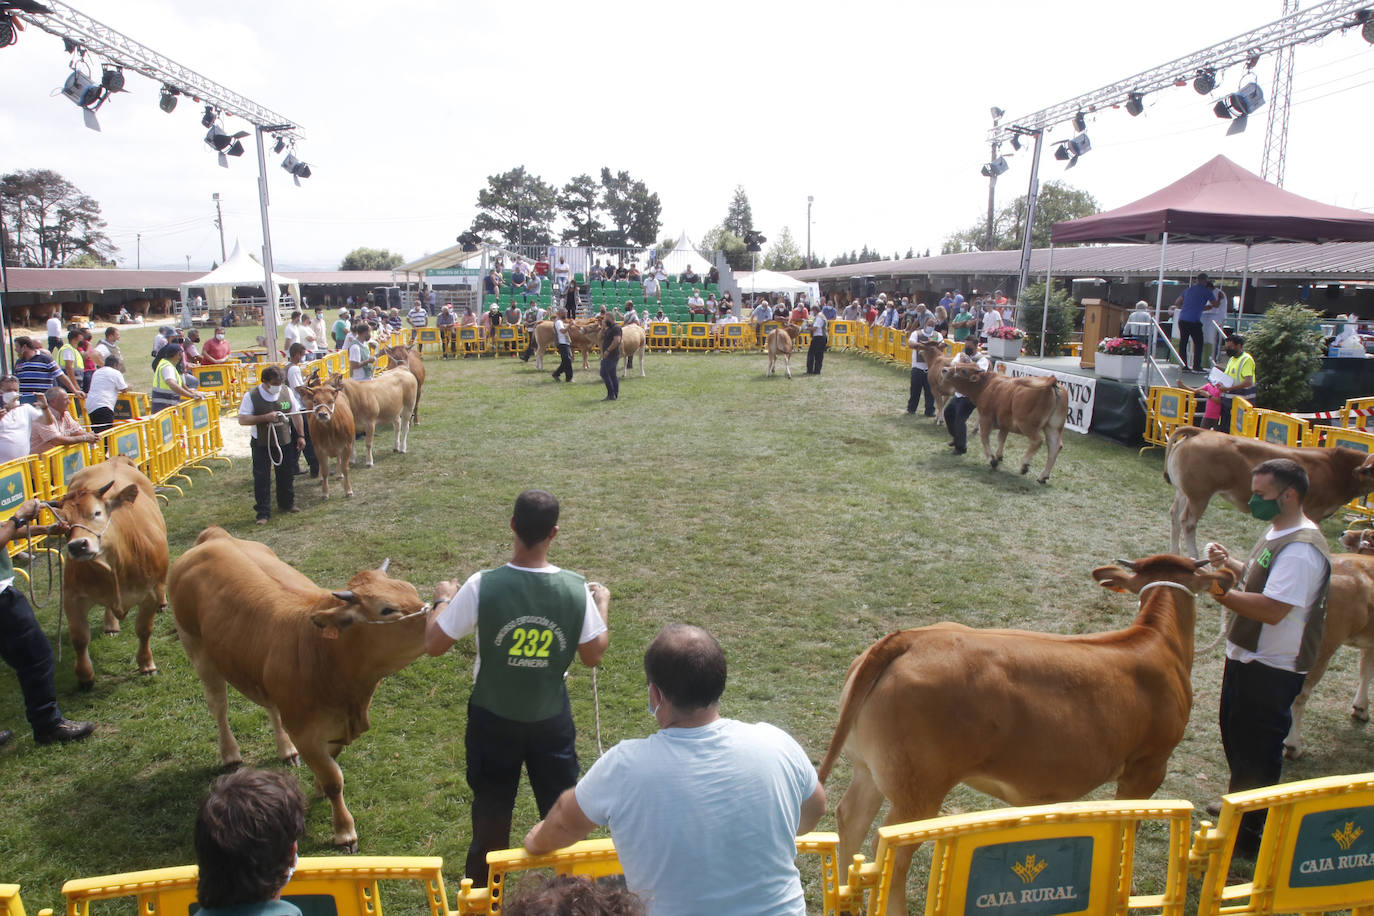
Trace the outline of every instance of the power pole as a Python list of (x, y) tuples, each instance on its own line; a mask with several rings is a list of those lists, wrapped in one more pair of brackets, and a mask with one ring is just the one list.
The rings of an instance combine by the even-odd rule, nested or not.
[[(1270, 108), (1261, 168), (1261, 177), (1269, 181), (1272, 166), (1274, 183), (1281, 187), (1284, 183), (1286, 151), (1293, 77), (1295, 47), (1290, 45), (1280, 49), (1275, 68), (1274, 79), (1269, 100)], [(1298, 11), (1298, 0), (1283, 0), (1283, 17), (1291, 16)]]
[(221, 265), (227, 260), (221, 204), (221, 198), (219, 192), (214, 192), (212, 196), (215, 206), (217, 215), (214, 224), (219, 231), (221, 246)]
[[(995, 203), (995, 189), (997, 178), (997, 172), (995, 168), (989, 168), (989, 186), (987, 220), (987, 226), (985, 238), (984, 251), (993, 250)], [(1003, 110), (994, 106), (991, 110), (993, 122), (990, 163), (996, 163), (999, 153), (1001, 138), (999, 127), (1001, 118), (1005, 114)]]
[(141, 233), (136, 233), (136, 269), (141, 269)]
[(810, 269), (812, 265), (811, 258), (812, 249), (811, 244), (811, 227), (812, 223), (811, 216), (812, 205), (814, 201), (814, 197), (808, 194), (807, 203), (807, 239), (806, 268)]

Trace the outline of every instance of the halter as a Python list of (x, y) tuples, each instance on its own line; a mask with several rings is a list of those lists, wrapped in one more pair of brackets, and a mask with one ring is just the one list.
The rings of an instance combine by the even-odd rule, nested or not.
[(428, 614), (431, 610), (431, 604), (426, 603), (417, 611), (397, 617), (391, 617), (379, 620), (367, 620), (366, 623), (379, 625), (386, 624), (393, 624), (418, 616)]
[(1144, 592), (1151, 588), (1158, 586), (1166, 586), (1181, 590), (1193, 597), (1194, 592), (1185, 585), (1169, 580), (1156, 580), (1145, 585), (1140, 588), (1137, 594), (1143, 599)]
[(86, 530), (98, 539), (102, 537), (112, 522), (112, 517), (108, 512), (104, 526), (98, 531), (81, 522), (69, 522), (59, 514), (57, 504), (46, 500), (39, 500), (40, 505), (50, 510), (58, 520), (71, 529), (81, 528)]

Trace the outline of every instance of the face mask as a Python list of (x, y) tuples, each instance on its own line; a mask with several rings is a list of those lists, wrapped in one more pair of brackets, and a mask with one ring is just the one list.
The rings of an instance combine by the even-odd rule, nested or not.
[(274, 386), (265, 388), (265, 393), (267, 394), (268, 398), (274, 400), (278, 398), (281, 392), (281, 386)]
[(4, 406), (11, 407), (18, 402), (20, 395), (18, 391), (7, 391), (2, 394)]
[(298, 854), (293, 857), (293, 861), (286, 871), (286, 883), (289, 883), (294, 875), (297, 869), (299, 861), (299, 857)]
[(226, 337), (222, 334), (216, 334), (215, 337), (216, 340), (222, 340)]
[(1265, 499), (1254, 493), (1249, 501), (1249, 508), (1253, 517), (1262, 521), (1268, 521), (1276, 517), (1280, 512), (1280, 503), (1276, 500)]
[(657, 721), (656, 717), (657, 709), (661, 707), (657, 706), (654, 706), (652, 702), (652, 698), (650, 697), (647, 704), (648, 705), (648, 709), (652, 717)]

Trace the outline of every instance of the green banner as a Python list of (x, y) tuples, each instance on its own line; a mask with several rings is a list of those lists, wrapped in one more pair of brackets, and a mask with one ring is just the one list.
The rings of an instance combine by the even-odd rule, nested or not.
[(6, 514), (17, 508), (25, 500), (24, 473), (23, 469), (16, 469), (5, 474), (0, 480), (0, 514)]
[(482, 273), (480, 268), (474, 268), (459, 267), (455, 268), (430, 269), (425, 271), (425, 277), (478, 277)]
[(84, 452), (78, 449), (64, 454), (61, 459), (61, 467), (64, 485), (68, 481), (77, 473), (85, 467)]
[(1021, 916), (1054, 916), (1086, 910), (1090, 898), (1094, 840), (1090, 835), (987, 845), (978, 849), (971, 856), (964, 915), (1011, 913)]
[(1374, 880), (1374, 808), (1356, 807), (1312, 813), (1304, 816), (1299, 824), (1290, 871), (1289, 884), (1292, 888), (1325, 887)]

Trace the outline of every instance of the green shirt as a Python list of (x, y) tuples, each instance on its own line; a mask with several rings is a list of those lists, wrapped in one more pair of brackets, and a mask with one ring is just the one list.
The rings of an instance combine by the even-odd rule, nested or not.
[[(970, 335), (970, 328), (961, 324), (957, 326), (951, 323), (952, 336), (955, 341), (963, 341)], [(965, 310), (956, 314), (953, 320), (954, 323), (958, 323), (967, 322), (972, 320), (972, 314)]]
[(511, 721), (534, 722), (550, 718), (562, 712), (565, 694), (563, 678), (575, 655), (587, 608), (587, 587), (583, 576), (563, 569), (550, 574), (506, 566), (482, 572), (478, 597), (476, 640), (480, 664), (471, 699), (475, 704)]

